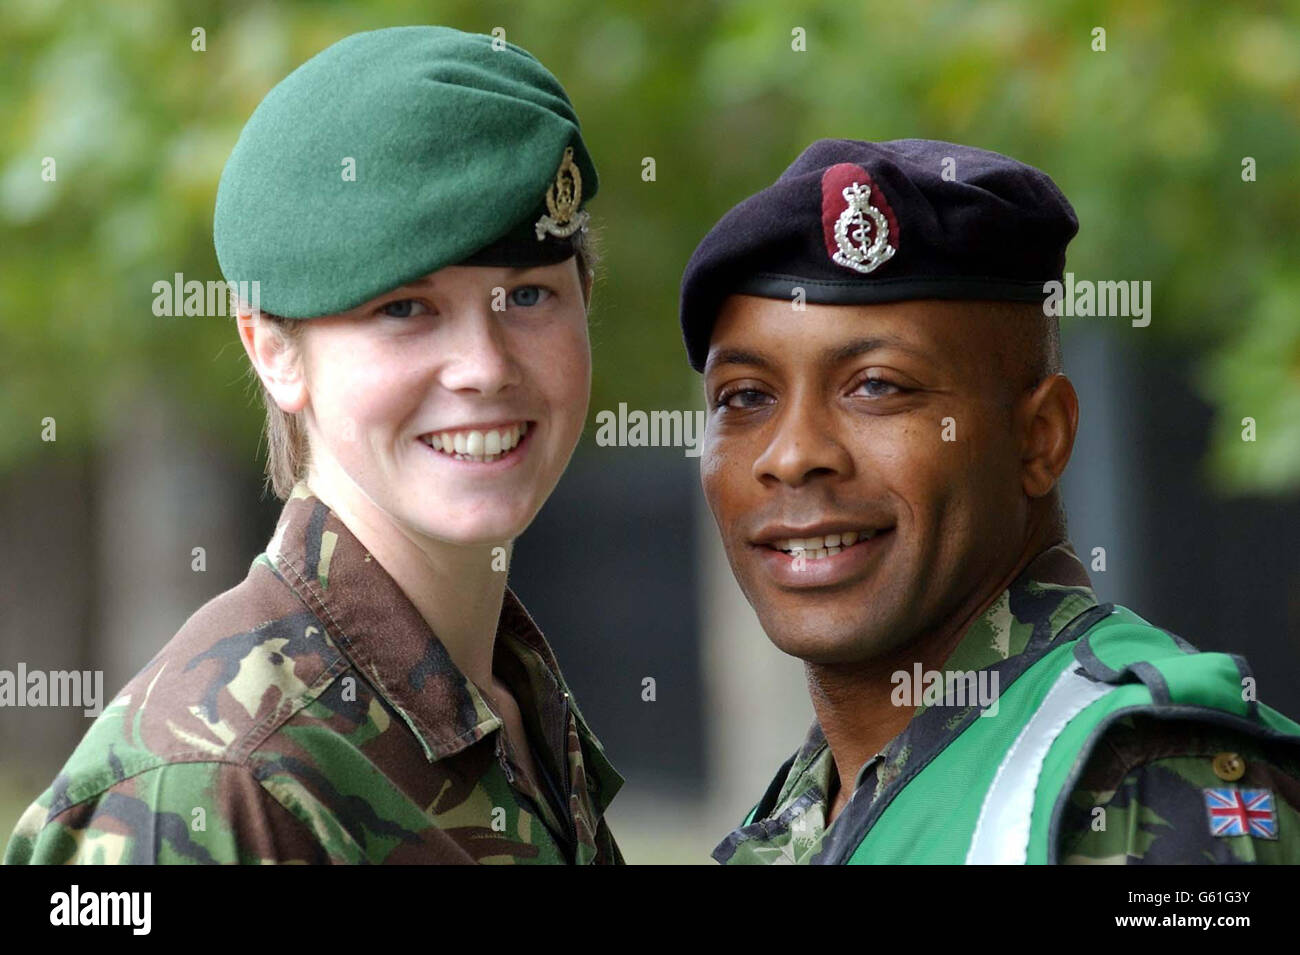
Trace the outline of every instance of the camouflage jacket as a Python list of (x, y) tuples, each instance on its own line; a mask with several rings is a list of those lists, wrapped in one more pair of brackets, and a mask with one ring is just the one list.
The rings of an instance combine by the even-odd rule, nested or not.
[[(1300, 862), (1300, 766), (1290, 752), (1229, 729), (1195, 721), (1164, 721), (1138, 715), (1119, 718), (1094, 748), (1070, 800), (1057, 849), (1064, 864), (1123, 863)], [(779, 791), (752, 823), (732, 831), (712, 853), (723, 864), (805, 863), (822, 864), (845, 859), (862, 836), (861, 826), (878, 800), (889, 799), (908, 781), (902, 777), (909, 766), (951, 743), (957, 719), (921, 706), (903, 731), (860, 769), (851, 800), (828, 828), (826, 818), (836, 778), (834, 760), (820, 727), (815, 722), (787, 770), (772, 782)], [(1071, 622), (1098, 604), (1086, 571), (1067, 541), (1042, 552), (972, 625), (941, 669), (972, 672), (1017, 662), (1022, 673)], [(1270, 789), (1276, 803), (1277, 837), (1216, 836), (1211, 832), (1203, 789), (1230, 785)]]
[(300, 484), (287, 501), (267, 550), (254, 560), (244, 581), (201, 607), (98, 717), (53, 783), (22, 816), (6, 850), (5, 863), (269, 863), (621, 863), (623, 859), (602, 815), (622, 783), (575, 705), (548, 645), (519, 601), (507, 589), (495, 644), (494, 670), (518, 701), (541, 780), (536, 786), (517, 768), (500, 718), (457, 668), (407, 596), (330, 509)]

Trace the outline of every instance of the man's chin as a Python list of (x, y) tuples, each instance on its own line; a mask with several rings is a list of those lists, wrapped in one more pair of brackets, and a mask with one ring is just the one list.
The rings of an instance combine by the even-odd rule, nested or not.
[(875, 627), (844, 631), (828, 632), (824, 629), (813, 631), (804, 626), (792, 627), (788, 625), (772, 626), (764, 624), (764, 630), (776, 648), (811, 665), (838, 665), (869, 664), (885, 657), (898, 648), (889, 641), (887, 633), (883, 634)]

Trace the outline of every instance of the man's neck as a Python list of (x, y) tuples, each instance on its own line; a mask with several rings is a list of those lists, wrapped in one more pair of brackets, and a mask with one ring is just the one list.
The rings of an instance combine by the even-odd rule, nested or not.
[[(336, 467), (314, 468), (306, 481), (313, 494), (328, 506), (410, 599), (460, 671), (481, 689), (493, 687), (492, 665), (495, 640), (508, 575), (494, 568), (491, 545), (469, 547), (451, 544), (427, 537), (399, 524)], [(511, 542), (503, 543), (509, 553)]]
[(830, 748), (838, 778), (837, 796), (828, 808), (828, 824), (846, 804), (861, 768), (906, 728), (916, 710), (913, 706), (896, 706), (891, 699), (895, 683), (892, 676), (899, 671), (911, 673), (918, 662), (924, 672), (939, 670), (957, 647), (973, 622), (979, 618), (1042, 551), (1064, 536), (1060, 529), (1046, 529), (1033, 535), (1018, 557), (1000, 577), (981, 589), (940, 627), (902, 642), (896, 651), (870, 661), (841, 664), (806, 663), (806, 675), (817, 720)]

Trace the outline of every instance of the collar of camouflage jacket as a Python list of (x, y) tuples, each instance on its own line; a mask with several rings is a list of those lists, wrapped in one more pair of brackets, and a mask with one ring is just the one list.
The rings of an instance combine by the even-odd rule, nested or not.
[[(431, 762), (458, 753), (504, 725), (475, 685), (458, 668), (439, 639), (397, 583), (331, 509), (299, 481), (286, 502), (266, 551), (283, 579), (324, 625), (330, 638), (410, 726)], [(507, 587), (496, 635), (493, 668), (511, 689), (530, 728), (537, 727), (560, 764), (583, 773), (596, 813), (602, 813), (623, 783), (578, 709), (544, 635), (515, 595)], [(580, 754), (572, 752), (566, 725), (572, 711)]]
[[(712, 853), (717, 862), (824, 861), (832, 858), (865, 825), (869, 825), (906, 781), (965, 728), (977, 707), (956, 708), (919, 706), (908, 725), (859, 771), (852, 800), (828, 829), (825, 822), (835, 765), (821, 726), (815, 721), (785, 775), (775, 802), (761, 808), (753, 823), (730, 833)], [(1088, 574), (1069, 541), (1061, 541), (1041, 552), (971, 625), (939, 671), (998, 672), (1000, 690), (1041, 657), (1070, 623), (1098, 604)]]

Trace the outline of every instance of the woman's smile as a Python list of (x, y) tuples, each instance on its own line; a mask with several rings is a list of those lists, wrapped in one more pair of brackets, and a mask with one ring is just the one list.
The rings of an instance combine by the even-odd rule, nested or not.
[(468, 465), (480, 470), (488, 465), (499, 465), (494, 471), (511, 467), (523, 458), (530, 444), (528, 437), (535, 425), (533, 421), (519, 420), (503, 424), (448, 429), (422, 434), (417, 441), (443, 461)]

